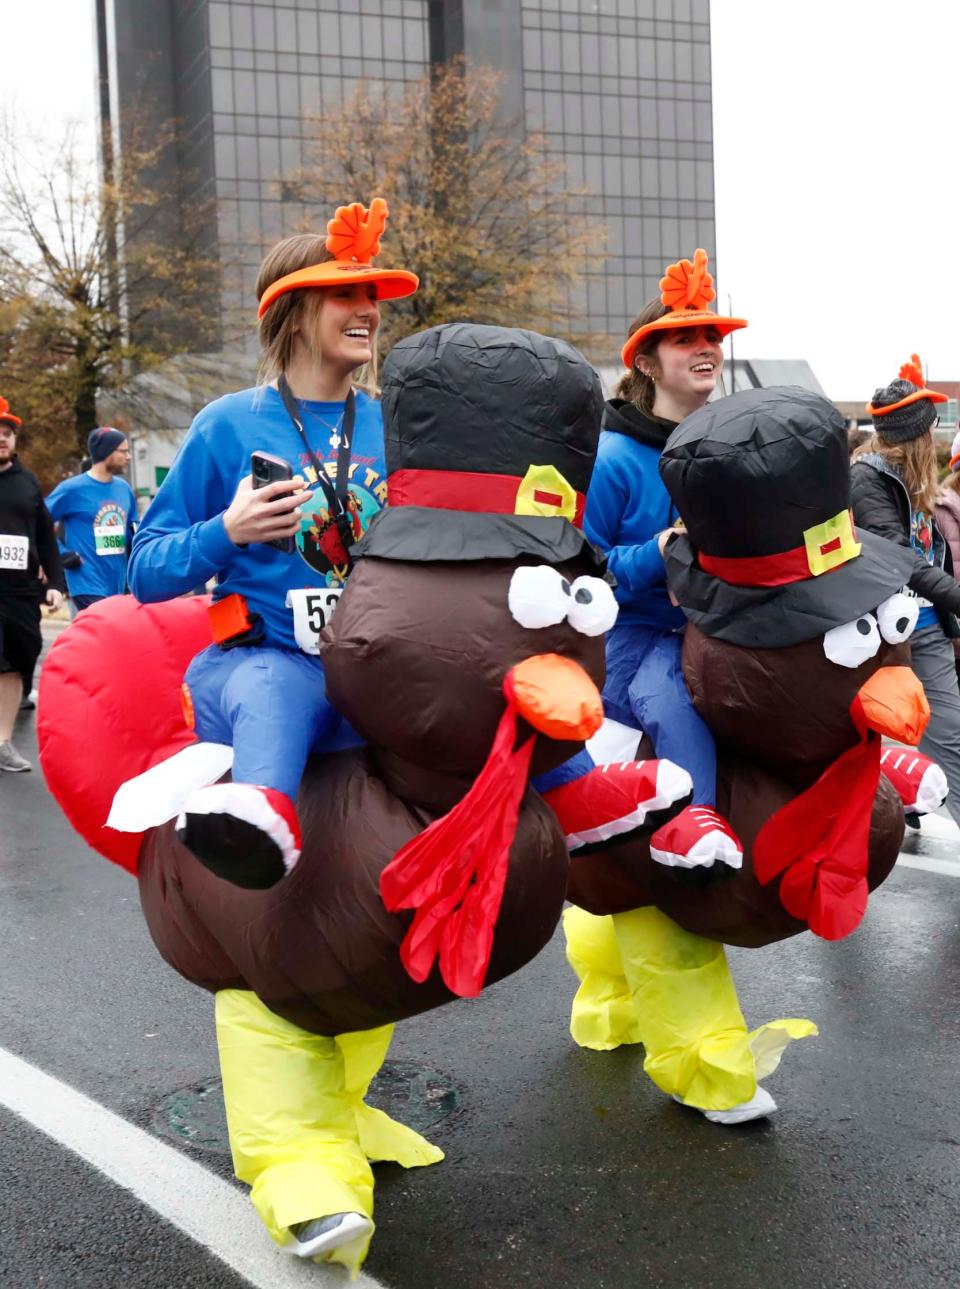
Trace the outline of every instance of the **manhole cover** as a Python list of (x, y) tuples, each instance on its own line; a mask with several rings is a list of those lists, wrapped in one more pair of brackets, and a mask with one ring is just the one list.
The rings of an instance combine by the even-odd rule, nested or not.
[(386, 1061), (372, 1083), (365, 1101), (419, 1132), (424, 1132), (451, 1113), (458, 1104), (460, 1091), (447, 1074), (409, 1061)]
[[(372, 1084), (366, 1098), (366, 1102), (420, 1132), (424, 1132), (451, 1113), (459, 1102), (460, 1091), (446, 1073), (403, 1060), (385, 1062)], [(209, 1079), (170, 1094), (162, 1101), (154, 1116), (154, 1127), (162, 1133), (199, 1150), (221, 1154), (230, 1154), (221, 1080)]]
[(217, 1079), (202, 1082), (168, 1095), (161, 1103), (154, 1117), (154, 1126), (164, 1133), (201, 1150), (229, 1155), (229, 1147), (221, 1081)]

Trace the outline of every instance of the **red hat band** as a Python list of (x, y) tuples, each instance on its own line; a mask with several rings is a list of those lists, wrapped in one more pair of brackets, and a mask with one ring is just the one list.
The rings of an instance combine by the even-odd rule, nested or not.
[(698, 561), (704, 571), (731, 585), (762, 587), (777, 587), (808, 580), (840, 567), (859, 555), (861, 548), (857, 540), (851, 511), (845, 510), (836, 516), (803, 532), (804, 544), (786, 551), (762, 556), (740, 557), (718, 557), (699, 552)]
[(388, 479), (388, 502), (391, 507), (412, 506), (458, 511), (511, 515), (529, 515), (567, 518), (577, 529), (582, 527), (586, 498), (552, 465), (531, 465), (523, 477), (491, 473), (404, 468), (393, 472)]

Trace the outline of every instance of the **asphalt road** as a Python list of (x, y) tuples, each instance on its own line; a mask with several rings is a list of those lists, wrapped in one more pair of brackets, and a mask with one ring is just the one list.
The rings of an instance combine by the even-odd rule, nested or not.
[[(377, 1234), (366, 1270), (389, 1289), (632, 1288), (636, 1285), (741, 1289), (957, 1285), (960, 1281), (960, 1098), (956, 1073), (960, 1019), (960, 843), (912, 839), (910, 849), (943, 861), (946, 873), (900, 867), (876, 897), (863, 928), (838, 946), (806, 936), (766, 950), (730, 954), (749, 1022), (800, 1014), (817, 1020), (822, 1037), (793, 1045), (768, 1085), (781, 1106), (772, 1121), (725, 1130), (669, 1102), (644, 1078), (638, 1050), (596, 1055), (576, 1049), (566, 1031), (572, 984), (559, 936), (533, 964), (480, 997), (400, 1025), (391, 1055), (401, 1072), (420, 1071), (445, 1092), (443, 1116), (427, 1132), (448, 1154), (443, 1165), (410, 1172), (378, 1165)], [(135, 883), (75, 839), (36, 774), (0, 777), (0, 1045), (228, 1180), (230, 1162), (213, 1139), (201, 1148), (163, 1134), (160, 1108), (171, 1094), (217, 1076), (211, 999), (175, 977), (156, 956), (140, 916)], [(9, 1112), (0, 1109), (0, 1285), (5, 1289), (232, 1287), (250, 1282), (62, 1145)], [(347, 1284), (346, 1277), (305, 1266), (303, 1284)], [(15, 740), (32, 757), (32, 718), (24, 717)], [(235, 1243), (260, 1238), (245, 1227)]]

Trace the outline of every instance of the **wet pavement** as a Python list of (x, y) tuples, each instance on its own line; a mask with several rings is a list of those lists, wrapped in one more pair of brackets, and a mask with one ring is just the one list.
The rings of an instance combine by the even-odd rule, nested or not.
[[(576, 1049), (566, 1031), (573, 984), (558, 936), (534, 964), (480, 996), (400, 1025), (379, 1094), (399, 1117), (424, 1115), (425, 1132), (448, 1153), (443, 1165), (409, 1172), (378, 1165), (377, 1234), (366, 1270), (393, 1289), (513, 1289), (517, 1286), (709, 1286), (736, 1289), (907, 1284), (913, 1289), (960, 1284), (960, 1095), (960, 838), (945, 820), (905, 840), (906, 863), (934, 861), (934, 873), (902, 864), (872, 901), (866, 922), (852, 938), (832, 946), (807, 935), (765, 950), (730, 953), (749, 1023), (798, 1014), (818, 1021), (821, 1037), (792, 1045), (769, 1086), (781, 1108), (770, 1121), (729, 1130), (671, 1103), (644, 1078), (639, 1050), (596, 1054)], [(0, 777), (0, 1044), (228, 1179), (217, 1100), (211, 999), (169, 972), (152, 948), (139, 911), (135, 882), (76, 840), (36, 774)], [(246, 1281), (48, 1137), (0, 1110), (4, 1165), (0, 1172), (0, 1287), (34, 1286), (235, 1286)], [(191, 1139), (192, 1094), (205, 1089), (203, 1131)], [(22, 717), (16, 742), (32, 757), (32, 716)]]

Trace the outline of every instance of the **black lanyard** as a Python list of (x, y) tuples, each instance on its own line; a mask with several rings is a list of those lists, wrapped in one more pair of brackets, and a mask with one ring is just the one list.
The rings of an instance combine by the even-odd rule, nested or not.
[(345, 401), (337, 453), (337, 467), (335, 488), (331, 483), (326, 471), (314, 452), (305, 433), (296, 402), (285, 376), (281, 374), (278, 379), (277, 388), (289, 416), (301, 437), (329, 506), (331, 515), (338, 529), (350, 568), (353, 562), (350, 551), (354, 536), (346, 505), (355, 415), (355, 396), (352, 387)]

